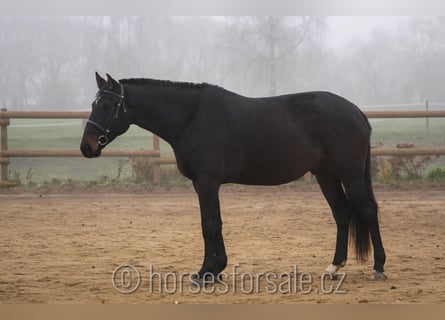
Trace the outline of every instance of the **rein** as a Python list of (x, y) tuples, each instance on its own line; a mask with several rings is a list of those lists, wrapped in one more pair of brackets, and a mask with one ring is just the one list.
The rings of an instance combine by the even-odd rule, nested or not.
[(100, 90), (96, 99), (93, 103), (97, 104), (97, 102), (102, 96), (102, 94), (110, 94), (115, 96), (119, 98), (119, 101), (113, 112), (113, 115), (108, 124), (106, 128), (94, 121), (89, 119), (85, 123), (90, 124), (100, 130), (103, 133), (97, 138), (98, 145), (103, 146), (107, 145), (109, 141), (108, 135), (111, 133), (111, 128), (113, 121), (118, 119), (121, 106), (123, 109), (125, 115), (127, 112), (127, 106), (125, 100), (124, 89), (122, 84), (120, 84), (120, 89), (121, 93), (119, 94), (115, 92), (108, 90)]

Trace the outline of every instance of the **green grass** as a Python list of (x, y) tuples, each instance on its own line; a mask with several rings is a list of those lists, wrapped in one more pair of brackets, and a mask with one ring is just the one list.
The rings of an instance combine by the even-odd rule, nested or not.
[[(76, 158), (68, 157), (66, 158), (10, 158), (10, 179), (17, 179), (24, 183), (41, 183), (49, 181), (85, 181), (116, 180), (127, 181), (133, 177), (127, 157), (102, 157), (95, 159)], [(11, 121), (11, 125), (8, 129), (8, 139), (9, 149), (27, 150), (36, 149), (78, 149), (83, 131), (81, 120), (37, 120), (17, 119)], [(117, 138), (107, 149), (152, 149), (152, 133), (133, 125), (126, 134)], [(168, 143), (161, 141), (161, 156), (172, 156), (172, 151)]]
[(445, 168), (436, 168), (428, 172), (427, 176), (427, 180), (429, 181), (436, 182), (441, 182), (445, 181)]
[[(132, 172), (127, 158), (102, 157), (95, 159), (78, 158), (10, 158), (10, 179), (18, 178), (23, 184), (41, 184), (49, 181), (110, 181), (126, 183), (132, 180)], [(11, 121), (11, 125), (8, 129), (8, 137), (9, 149), (29, 150), (34, 149), (78, 149), (83, 130), (81, 120), (38, 120), (16, 119)], [(425, 119), (370, 119), (373, 128), (372, 139), (372, 145), (378, 147), (395, 147), (399, 143), (412, 143), (419, 147), (440, 147), (445, 148), (445, 118), (429, 119), (429, 132), (427, 132)], [(107, 149), (152, 149), (152, 134), (133, 125), (128, 132), (114, 141)], [(440, 157), (427, 168), (427, 172), (437, 167), (445, 167), (445, 157)], [(172, 151), (169, 145), (161, 140), (161, 156), (172, 156)]]
[[(429, 119), (429, 124), (427, 129), (426, 119), (369, 119), (373, 129), (371, 139), (372, 146), (379, 148), (396, 148), (398, 143), (404, 143), (413, 144), (418, 148), (425, 148), (429, 147), (436, 148), (445, 148), (445, 118), (433, 118)], [(428, 172), (438, 167), (445, 167), (445, 155), (438, 157), (433, 157), (431, 162), (425, 168), (423, 175), (425, 179)]]
[[(78, 149), (83, 131), (81, 120), (33, 120), (17, 119), (11, 121), (11, 125), (8, 129), (8, 140), (10, 149), (19, 149), (23, 150), (32, 149)], [(152, 133), (133, 125), (125, 134), (119, 137), (107, 148), (112, 149), (152, 149)], [(162, 155), (171, 155), (171, 149), (164, 141), (161, 147)], [(34, 126), (42, 126), (40, 127), (32, 127)]]
[(412, 143), (416, 145), (416, 147), (440, 147), (445, 148), (445, 118), (433, 118), (429, 120), (429, 130), (427, 130), (425, 119), (370, 119), (370, 122), (373, 129), (371, 141), (373, 146), (382, 147), (395, 147), (399, 143)]

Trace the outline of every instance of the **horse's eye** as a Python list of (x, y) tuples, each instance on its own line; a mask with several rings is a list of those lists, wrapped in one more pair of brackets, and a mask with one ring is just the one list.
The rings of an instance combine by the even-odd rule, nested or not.
[(98, 97), (93, 101), (92, 106), (94, 108), (98, 106), (99, 104), (99, 102), (101, 98), (100, 96)]
[(103, 109), (107, 111), (112, 110), (114, 106), (113, 104), (105, 103), (107, 104), (103, 104)]

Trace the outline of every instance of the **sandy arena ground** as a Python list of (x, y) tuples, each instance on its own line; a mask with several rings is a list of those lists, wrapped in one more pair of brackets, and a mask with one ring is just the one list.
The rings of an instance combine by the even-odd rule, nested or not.
[[(348, 263), (343, 270), (346, 279), (320, 281), (322, 272), (331, 261), (335, 243), (335, 224), (325, 201), (315, 187), (306, 192), (285, 188), (224, 188), (221, 195), (224, 225), (223, 229), (229, 261), (224, 282), (204, 289), (189, 286), (189, 275), (200, 268), (203, 248), (197, 199), (191, 190), (148, 192), (144, 194), (0, 194), (0, 254), (2, 266), (0, 274), (0, 303), (283, 303), (445, 303), (445, 190), (414, 191), (394, 191), (381, 189), (376, 191), (380, 206), (381, 231), (387, 254), (386, 271), (389, 279), (382, 282), (371, 281), (372, 259), (363, 264), (357, 263), (351, 253)], [(112, 273), (121, 264), (131, 264), (140, 273), (140, 284), (132, 294), (122, 294), (113, 286)], [(114, 275), (115, 286), (122, 291), (132, 291), (137, 284), (137, 274), (131, 269), (119, 268)]]

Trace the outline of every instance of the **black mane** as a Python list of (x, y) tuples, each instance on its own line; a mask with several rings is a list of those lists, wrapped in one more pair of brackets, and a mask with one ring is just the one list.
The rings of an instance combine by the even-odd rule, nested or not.
[(202, 89), (216, 87), (216, 86), (211, 84), (205, 83), (178, 82), (166, 80), (150, 79), (144, 78), (133, 78), (129, 79), (122, 79), (119, 81), (123, 84), (131, 84), (151, 86), (172, 87), (172, 86), (180, 88), (189, 88)]

